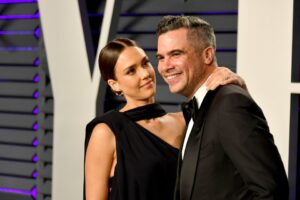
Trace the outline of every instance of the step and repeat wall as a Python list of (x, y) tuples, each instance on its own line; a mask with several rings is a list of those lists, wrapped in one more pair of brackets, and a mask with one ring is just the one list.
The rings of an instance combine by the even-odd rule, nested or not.
[(52, 120), (53, 116), (53, 98), (51, 88), (50, 79), (47, 67), (46, 56), (43, 44), (39, 10), (37, 1), (7, 1), (1, 0), (0, 3), (0, 199), (6, 200), (23, 199), (21, 200), (42, 199), (51, 199), (52, 148), (53, 126)]
[[(219, 65), (229, 67), (232, 71), (237, 72), (245, 79), (251, 94), (265, 112), (271, 129), (289, 175), (291, 186), (291, 200), (299, 198), (297, 191), (299, 183), (298, 145), (299, 103), (299, 46), (300, 24), (292, 23), (299, 15), (300, 6), (297, 2), (282, 0), (275, 2), (268, 0), (263, 3), (258, 0), (249, 1), (225, 0), (148, 0), (144, 1), (128, 0), (84, 0), (72, 1), (50, 0), (0, 0), (0, 199), (21, 200), (33, 199), (46, 200), (83, 199), (83, 146), (86, 123), (95, 116), (122, 105), (125, 100), (112, 94), (100, 77), (97, 64), (97, 55), (106, 42), (116, 37), (127, 37), (136, 41), (146, 52), (156, 70), (157, 63), (156, 56), (156, 26), (161, 17), (167, 15), (193, 15), (202, 17), (211, 23), (215, 30), (217, 41), (217, 56)], [(162, 78), (157, 74), (157, 99), (167, 111), (178, 111), (180, 102), (185, 98), (170, 93)]]

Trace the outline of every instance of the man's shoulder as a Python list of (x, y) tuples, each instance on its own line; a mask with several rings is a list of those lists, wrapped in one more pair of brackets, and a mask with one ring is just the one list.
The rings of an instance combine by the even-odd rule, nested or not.
[(236, 85), (232, 84), (228, 84), (228, 85), (221, 86), (216, 89), (215, 91), (211, 91), (213, 97), (212, 101), (213, 107), (219, 107), (223, 109), (222, 107), (227, 106), (232, 107), (230, 106), (244, 105), (248, 104), (247, 105), (251, 104), (255, 102), (250, 95), (246, 90)]
[(249, 94), (246, 90), (239, 86), (234, 84), (229, 84), (227, 85), (221, 86), (217, 89), (218, 91), (216, 92), (226, 94), (236, 93), (239, 93), (247, 95), (249, 95)]
[(242, 88), (241, 87), (234, 84), (229, 84), (227, 85), (221, 86), (216, 89), (215, 94), (216, 97), (221, 97), (223, 98), (227, 96), (239, 96), (252, 99), (248, 91)]

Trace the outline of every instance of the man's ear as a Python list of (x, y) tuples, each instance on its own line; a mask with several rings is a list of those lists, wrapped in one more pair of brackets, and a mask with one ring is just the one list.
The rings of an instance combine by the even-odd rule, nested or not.
[(119, 86), (118, 81), (112, 79), (108, 79), (107, 82), (110, 87), (111, 87), (112, 91), (114, 91), (116, 93), (121, 92), (121, 90)]
[(215, 51), (213, 47), (208, 47), (203, 50), (204, 63), (208, 65), (211, 65), (214, 61), (215, 55)]

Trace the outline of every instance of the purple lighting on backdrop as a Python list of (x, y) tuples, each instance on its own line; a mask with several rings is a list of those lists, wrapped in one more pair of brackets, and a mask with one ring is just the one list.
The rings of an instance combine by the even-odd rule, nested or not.
[(38, 124), (39, 123), (35, 122), (32, 127), (33, 130), (36, 131), (38, 130)]
[(32, 15), (0, 15), (0, 19), (5, 20), (9, 20), (24, 19), (38, 19), (39, 17), (39, 13), (38, 15), (34, 14)]
[(38, 51), (38, 47), (0, 47), (0, 51)]
[(36, 179), (38, 175), (38, 174), (36, 170), (33, 171), (31, 177), (32, 175), (32, 178)]
[(39, 92), (37, 91), (35, 91), (33, 95), (33, 96), (36, 100), (39, 96)]
[(35, 31), (0, 31), (0, 35), (32, 35), (34, 32)]
[(34, 82), (37, 83), (38, 83), (40, 79), (38, 74), (36, 74), (33, 79)]
[(37, 196), (37, 188), (35, 187), (34, 186), (31, 190), (31, 195), (35, 200)]
[(34, 108), (32, 112), (35, 116), (36, 115), (39, 113), (39, 110), (37, 106), (35, 107)]
[(40, 14), (38, 9), (35, 13), (35, 17), (36, 15), (39, 19), (40, 18)]
[(19, 3), (35, 3), (38, 1), (36, 0), (0, 0), (0, 4), (9, 4), (12, 3), (10, 4)]
[(34, 12), (36, 13), (29, 15), (31, 14), (25, 15), (0, 15), (0, 21), (1, 19), (4, 20), (9, 20), (24, 19), (38, 19), (40, 18), (40, 14), (39, 11)]
[(40, 27), (38, 27), (34, 30), (34, 34), (37, 39), (41, 38), (40, 37), (40, 33), (41, 31)]
[(33, 63), (34, 66), (38, 66), (40, 63), (39, 58), (36, 58)]
[(31, 195), (32, 191), (23, 190), (10, 188), (0, 188), (0, 192), (9, 193), (14, 193), (24, 195)]
[(38, 156), (35, 154), (32, 158), (32, 162), (36, 163), (37, 161), (38, 163)]
[(38, 140), (36, 138), (32, 141), (32, 145), (35, 147), (39, 146), (38, 145)]

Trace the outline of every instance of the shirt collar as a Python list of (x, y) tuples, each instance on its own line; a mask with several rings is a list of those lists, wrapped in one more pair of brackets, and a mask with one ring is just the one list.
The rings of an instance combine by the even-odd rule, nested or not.
[(194, 96), (196, 99), (197, 100), (198, 108), (199, 109), (202, 103), (204, 98), (206, 95), (208, 91), (207, 92), (206, 81), (209, 79), (207, 79), (204, 84), (202, 84), (198, 90), (196, 92)]

